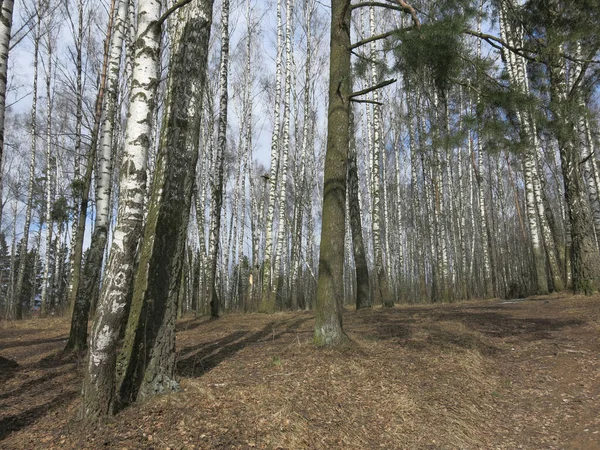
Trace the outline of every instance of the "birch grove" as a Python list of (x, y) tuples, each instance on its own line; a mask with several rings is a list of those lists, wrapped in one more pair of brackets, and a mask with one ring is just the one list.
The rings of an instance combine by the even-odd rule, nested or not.
[[(161, 3), (157, 0), (112, 0), (105, 8), (96, 0), (27, 0), (14, 18), (12, 0), (3, 0), (0, 33), (0, 313), (11, 321), (41, 315), (70, 315), (71, 330), (65, 351), (86, 355), (82, 414), (88, 421), (109, 415), (137, 400), (178, 390), (175, 323), (184, 315), (210, 315), (213, 319), (232, 312), (315, 310), (315, 345), (334, 346), (345, 342), (342, 311), (407, 303), (450, 302), (472, 299), (517, 298), (565, 290), (591, 295), (600, 288), (600, 197), (598, 81), (599, 40), (591, 30), (598, 13), (571, 11), (561, 2), (481, 1), (368, 3), (334, 0), (328, 6), (312, 0), (230, 1), (197, 0)], [(13, 20), (19, 31), (10, 36)]]

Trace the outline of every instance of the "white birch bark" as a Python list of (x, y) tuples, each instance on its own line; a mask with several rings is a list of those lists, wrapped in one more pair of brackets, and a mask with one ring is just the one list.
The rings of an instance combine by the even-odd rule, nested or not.
[(277, 196), (276, 194), (278, 178), (279, 154), (280, 112), (282, 73), (283, 33), (281, 0), (277, 0), (277, 28), (276, 71), (275, 89), (274, 110), (274, 121), (271, 139), (271, 148), (269, 184), (268, 206), (265, 237), (265, 247), (263, 271), (262, 296), (260, 310), (264, 312), (274, 312), (274, 299), (271, 299), (271, 290), (272, 276), (274, 265), (271, 265), (273, 241), (273, 227), (275, 204)]
[(137, 248), (141, 236), (146, 190), (147, 157), (151, 140), (151, 128), (159, 69), (160, 27), (155, 25), (160, 16), (161, 2), (156, 0), (140, 0), (138, 7), (138, 26), (136, 34), (129, 112), (126, 125), (126, 136), (120, 172), (119, 203), (115, 228), (97, 312), (92, 327), (83, 389), (84, 417), (89, 420), (109, 414), (113, 406), (114, 394), (114, 381), (117, 340), (128, 300)]
[(52, 74), (53, 43), (49, 28), (46, 32), (47, 41), (46, 42), (47, 47), (46, 90), (47, 97), (46, 104), (47, 111), (46, 128), (46, 200), (45, 219), (46, 225), (45, 230), (46, 244), (45, 248), (44, 265), (42, 280), (41, 303), (40, 314), (44, 316), (47, 312), (51, 288), (50, 284), (50, 260), (53, 226), (51, 213), (53, 200), (52, 181), (52, 148), (52, 97), (51, 92)]
[(2, 0), (0, 11), (0, 229), (2, 224), (2, 215), (3, 204), (2, 200), (3, 184), (3, 159), (4, 139), (5, 105), (7, 82), (8, 60), (12, 26), (13, 4), (13, 0)]
[(125, 29), (129, 5), (129, 0), (119, 0), (117, 12), (113, 24), (110, 43), (107, 75), (106, 96), (102, 125), (102, 131), (97, 159), (96, 194), (96, 213), (90, 246), (78, 285), (70, 288), (77, 288), (73, 310), (70, 334), (67, 349), (77, 349), (85, 347), (87, 339), (87, 326), (91, 301), (98, 293), (105, 250), (107, 245), (110, 217), (113, 177), (114, 130), (117, 117), (117, 104), (119, 87), (120, 69)]
[(209, 243), (209, 261), (211, 265), (208, 284), (209, 294), (209, 301), (211, 308), (211, 317), (219, 317), (221, 307), (217, 292), (217, 267), (221, 225), (224, 167), (224, 157), (227, 141), (227, 122), (228, 88), (229, 44), (229, 0), (224, 0), (222, 4), (221, 29), (221, 52), (219, 74), (219, 111), (217, 144), (215, 149), (216, 155), (214, 163), (216, 171), (213, 187), (212, 210), (211, 225)]
[(31, 143), (30, 148), (29, 173), (27, 193), (27, 200), (23, 236), (21, 240), (19, 266), (15, 288), (13, 291), (14, 297), (8, 301), (14, 306), (10, 309), (15, 315), (11, 318), (22, 319), (22, 307), (21, 303), (22, 297), (22, 289), (26, 264), (26, 258), (32, 214), (33, 202), (33, 193), (35, 174), (36, 144), (37, 142), (37, 113), (38, 79), (39, 47), (41, 29), (41, 18), (39, 15), (34, 33), (33, 78), (30, 134)]
[(279, 174), (280, 178), (279, 195), (279, 212), (277, 246), (273, 266), (273, 272), (275, 279), (271, 286), (272, 294), (270, 295), (275, 295), (277, 288), (279, 275), (285, 278), (284, 272), (285, 264), (282, 254), (283, 249), (286, 244), (285, 235), (287, 228), (287, 186), (288, 164), (290, 141), (290, 118), (291, 110), (290, 99), (292, 80), (292, 53), (291, 42), (292, 36), (293, 4), (291, 0), (286, 0), (285, 53), (286, 53), (285, 74), (285, 84), (283, 100), (283, 131), (281, 164)]

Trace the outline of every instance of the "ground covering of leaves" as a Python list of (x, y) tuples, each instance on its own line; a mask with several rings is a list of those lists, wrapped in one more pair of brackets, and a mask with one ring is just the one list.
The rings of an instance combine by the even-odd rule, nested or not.
[(344, 326), (352, 342), (342, 350), (316, 349), (312, 343), (313, 313), (244, 314), (232, 314), (215, 321), (204, 318), (184, 318), (178, 324), (178, 368), (183, 391), (128, 408), (102, 425), (84, 428), (77, 419), (83, 360), (60, 353), (68, 333), (67, 319), (37, 319), (14, 323), (0, 323), (0, 449), (62, 448), (71, 449), (311, 449), (600, 449), (600, 296), (578, 297), (557, 294), (520, 301), (492, 301), (437, 305), (412, 305), (345, 312)]

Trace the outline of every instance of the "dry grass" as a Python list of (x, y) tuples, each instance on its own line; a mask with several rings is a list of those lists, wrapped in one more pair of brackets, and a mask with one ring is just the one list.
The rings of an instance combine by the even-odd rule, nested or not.
[(483, 302), (429, 306), (411, 306), (346, 312), (344, 324), (352, 343), (342, 350), (315, 349), (312, 343), (313, 318), (310, 313), (230, 315), (217, 321), (187, 318), (178, 323), (179, 370), (184, 391), (132, 407), (93, 430), (82, 430), (76, 420), (77, 396), (81, 376), (77, 361), (52, 358), (40, 361), (41, 357), (62, 347), (69, 326), (65, 320), (53, 319), (0, 325), (0, 354), (21, 364), (0, 389), (0, 448), (37, 448), (278, 449), (419, 449), (600, 448), (600, 371), (600, 298), (566, 298), (555, 295), (517, 303)]

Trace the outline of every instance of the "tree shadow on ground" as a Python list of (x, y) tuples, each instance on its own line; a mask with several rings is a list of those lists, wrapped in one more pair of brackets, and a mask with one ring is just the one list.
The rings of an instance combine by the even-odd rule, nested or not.
[(208, 372), (214, 368), (226, 359), (231, 357), (243, 349), (247, 347), (264, 341), (268, 338), (274, 341), (281, 338), (284, 334), (296, 331), (305, 322), (312, 318), (309, 317), (299, 319), (286, 322), (271, 322), (260, 330), (253, 333), (245, 331), (237, 331), (219, 340), (182, 349), (179, 355), (187, 355), (178, 361), (177, 366), (178, 373), (182, 376), (189, 377), (199, 377)]
[(502, 349), (494, 345), (488, 338), (504, 338), (517, 337), (526, 342), (552, 338), (552, 332), (560, 330), (566, 327), (583, 325), (584, 321), (571, 319), (525, 318), (511, 317), (509, 309), (494, 311), (479, 311), (472, 309), (453, 308), (445, 310), (435, 310), (415, 308), (400, 308), (402, 309), (374, 310), (365, 314), (353, 314), (347, 330), (367, 340), (386, 341), (395, 341), (416, 349), (422, 349), (432, 345), (443, 350), (449, 350), (457, 347), (470, 350), (476, 350), (485, 355), (498, 353)]
[(558, 331), (566, 327), (585, 325), (585, 322), (577, 319), (522, 318), (517, 318), (497, 312), (476, 312), (462, 313), (458, 311), (439, 312), (436, 316), (436, 320), (461, 322), (470, 329), (481, 333), (488, 336), (503, 338), (519, 336), (523, 340), (530, 341), (549, 338), (551, 332)]
[(25, 381), (17, 388), (0, 394), (0, 400), (2, 400), (20, 396), (20, 395), (25, 394), (30, 396), (34, 395), (35, 391), (40, 391), (48, 387), (42, 383), (46, 383), (71, 371), (70, 367), (69, 368), (59, 369), (52, 372), (45, 372), (42, 376)]
[(55, 397), (51, 400), (41, 405), (29, 409), (18, 414), (8, 416), (0, 420), (0, 441), (4, 440), (12, 433), (20, 430), (32, 424), (42, 417), (46, 415), (53, 410), (58, 409), (68, 404), (78, 396), (78, 391), (70, 391), (61, 394)]
[(191, 331), (197, 328), (202, 326), (207, 325), (214, 323), (214, 319), (206, 316), (199, 317), (194, 317), (187, 319), (182, 320), (178, 320), (176, 324), (176, 332), (180, 333), (181, 332)]
[(59, 337), (44, 339), (38, 339), (23, 341), (25, 340), (16, 340), (7, 342), (3, 342), (1, 345), (2, 349), (14, 348), (19, 347), (26, 347), (54, 343), (67, 340), (67, 336), (59, 336)]

